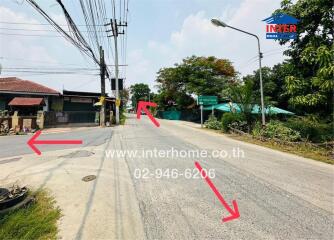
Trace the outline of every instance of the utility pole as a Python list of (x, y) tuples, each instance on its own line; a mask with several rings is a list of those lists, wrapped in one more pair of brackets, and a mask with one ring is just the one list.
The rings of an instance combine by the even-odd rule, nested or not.
[(261, 102), (261, 107), (262, 125), (264, 127), (266, 125), (265, 112), (264, 97), (263, 83), (262, 74), (262, 69), (261, 60), (263, 57), (263, 55), (260, 48), (260, 41), (258, 37), (256, 36), (258, 42), (258, 46), (259, 62), (259, 68), (260, 84)]
[(118, 106), (119, 100), (119, 86), (118, 77), (119, 73), (118, 58), (118, 47), (117, 43), (118, 33), (118, 27), (115, 18), (113, 22), (112, 18), (110, 23), (112, 28), (114, 38), (115, 56), (115, 86), (116, 108), (116, 113), (115, 111), (116, 117), (116, 125), (120, 124), (119, 123), (119, 104)]
[(102, 48), (102, 46), (100, 46), (100, 68), (101, 86), (101, 99), (100, 99), (102, 104), (100, 110), (100, 125), (101, 127), (105, 127), (105, 100), (104, 100), (106, 95), (105, 90), (105, 77), (106, 67), (104, 59), (104, 51)]
[(120, 32), (118, 28), (119, 27), (126, 27), (127, 25), (127, 23), (122, 24), (121, 22), (119, 23), (118, 24), (116, 19), (111, 19), (110, 22), (111, 30), (106, 31), (108, 32), (112, 32), (112, 36), (108, 36), (108, 37), (112, 37), (114, 38), (115, 58), (115, 87), (116, 107), (115, 115), (116, 121), (116, 125), (120, 124), (119, 123), (120, 118), (119, 109), (120, 104), (119, 91), (119, 73), (118, 54), (118, 48), (117, 39), (119, 34), (124, 34), (124, 29)]

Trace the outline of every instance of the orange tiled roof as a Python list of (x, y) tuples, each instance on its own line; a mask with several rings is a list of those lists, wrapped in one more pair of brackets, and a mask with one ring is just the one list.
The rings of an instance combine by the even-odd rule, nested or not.
[(43, 98), (31, 98), (19, 97), (15, 97), (10, 101), (8, 105), (13, 106), (35, 106), (44, 105), (44, 101)]
[(19, 78), (13, 77), (7, 77), (3, 78), (0, 78), (0, 93), (3, 92), (17, 92), (36, 93), (57, 95), (61, 94), (59, 92), (53, 89), (49, 88), (37, 83), (27, 80), (23, 80)]

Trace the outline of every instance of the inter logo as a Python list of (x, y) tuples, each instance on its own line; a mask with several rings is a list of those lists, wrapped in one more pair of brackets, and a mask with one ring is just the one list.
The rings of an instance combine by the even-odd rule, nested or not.
[(284, 14), (277, 14), (262, 20), (267, 23), (266, 28), (266, 39), (296, 39), (297, 35), (297, 24), (299, 20), (291, 16)]

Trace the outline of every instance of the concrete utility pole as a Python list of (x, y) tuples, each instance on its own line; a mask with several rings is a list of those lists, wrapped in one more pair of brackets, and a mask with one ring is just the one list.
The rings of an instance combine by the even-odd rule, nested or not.
[(114, 38), (115, 56), (115, 87), (116, 107), (116, 123), (118, 126), (119, 122), (119, 108), (118, 104), (119, 98), (119, 82), (118, 77), (119, 73), (118, 58), (118, 47), (117, 43), (118, 33), (118, 28), (116, 19), (115, 18), (113, 22), (112, 18), (110, 23), (112, 28)]
[(105, 74), (106, 68), (104, 58), (104, 51), (102, 48), (102, 46), (100, 46), (100, 68), (101, 86), (101, 97), (102, 105), (101, 104), (100, 115), (100, 126), (105, 127), (105, 102), (102, 98), (105, 98), (106, 95), (105, 90)]
[[(106, 32), (112, 32), (112, 36), (108, 36), (108, 37), (112, 37), (114, 38), (115, 58), (115, 87), (116, 107), (116, 111), (115, 113), (116, 123), (118, 126), (120, 119), (119, 108), (120, 104), (119, 91), (119, 73), (118, 54), (118, 48), (117, 39), (119, 34), (124, 34), (124, 30), (120, 32), (118, 29), (118, 27), (126, 27), (127, 25), (127, 23), (124, 24), (120, 23), (118, 24), (116, 19), (111, 19), (110, 21), (111, 31), (109, 30)], [(105, 24), (108, 25), (110, 24)]]

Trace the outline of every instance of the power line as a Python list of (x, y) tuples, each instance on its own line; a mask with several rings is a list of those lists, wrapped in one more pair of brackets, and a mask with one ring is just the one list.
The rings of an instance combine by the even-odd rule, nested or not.
[[(52, 24), (48, 23), (34, 23), (18, 22), (12, 22), (0, 21), (1, 24), (19, 25), (30, 25), (49, 26), (53, 26)], [(85, 27), (88, 25), (84, 24), (77, 24), (78, 27)], [(67, 26), (69, 25), (59, 24), (57, 25), (60, 26)], [(98, 26), (103, 26), (103, 24), (101, 25), (95, 25)], [(93, 26), (92, 24), (91, 26)]]
[[(94, 1), (92, 4), (92, 1), (83, 0), (79, 0), (81, 10), (85, 20), (87, 29), (88, 29), (88, 39), (92, 46), (94, 46), (95, 51), (99, 52), (100, 46), (104, 46), (104, 48), (106, 48), (111, 47), (105, 42), (108, 41), (105, 36), (101, 36), (97, 34), (97, 31), (103, 31), (103, 28), (102, 28), (104, 20), (103, 18), (106, 18), (105, 6), (103, 1)], [(107, 72), (109, 76), (110, 71), (107, 67)], [(100, 26), (97, 29), (96, 26)]]
[(39, 69), (46, 70), (65, 70), (82, 71), (96, 71), (100, 69), (94, 68), (75, 68), (57, 67), (3, 67), (3, 69), (7, 69), (24, 70), (41, 70)]
[[(56, 62), (43, 61), (39, 60), (34, 60), (26, 58), (13, 58), (4, 56), (0, 56), (0, 59), (2, 59), (6, 61), (24, 61), (25, 63), (27, 62), (38, 63), (42, 63), (47, 65), (56, 66), (81, 66), (81, 64), (69, 63), (64, 62), (60, 63)], [(44, 65), (43, 67), (45, 67)]]
[[(64, 1), (60, 0), (56, 0), (56, 4), (60, 7), (68, 24), (58, 24), (42, 9), (38, 5), (35, 0), (25, 0), (34, 8), (46, 19), (48, 23), (20, 22), (0, 21), (0, 24), (6, 24), (0, 29), (8, 31), (0, 34), (10, 36), (45, 37), (62, 37), (73, 44), (80, 52), (84, 56), (92, 58), (97, 65), (101, 68), (105, 68), (108, 75), (112, 75), (108, 67), (113, 66), (109, 61), (105, 63), (103, 59), (100, 58), (100, 48), (109, 49), (107, 52), (108, 59), (114, 60), (115, 59), (110, 38), (109, 39), (105, 33), (106, 27), (104, 24), (107, 18), (107, 9), (111, 8), (107, 8), (104, 0), (79, 0), (79, 7), (75, 8), (81, 10), (85, 24), (75, 24), (70, 14), (66, 9)], [(22, 71), (38, 74), (44, 74), (48, 72), (52, 72), (52, 74), (66, 74), (70, 72), (74, 74), (75, 71), (84, 72), (96, 71), (97, 69), (90, 70), (81, 68), (76, 69), (66, 68), (59, 69), (55, 68), (30, 68), (26, 67), (22, 68), (17, 67), (12, 69), (7, 69), (6, 71)], [(125, 6), (128, 6), (128, 2), (124, 2), (127, 0), (120, 0), (120, 16), (121, 22), (128, 18), (127, 17)], [(35, 28), (31, 29), (26, 29), (21, 26), (53, 26), (56, 31)], [(111, 0), (112, 4), (112, 11), (113, 19), (116, 19), (115, 0)], [(39, 33), (50, 32), (59, 32), (61, 36), (48, 34), (34, 34), (33, 32)], [(124, 41), (122, 38), (122, 52), (125, 60), (125, 53), (126, 49)], [(68, 30), (63, 29), (61, 26), (67, 26)], [(9, 25), (16, 26), (10, 29)], [(108, 57), (110, 52), (112, 56), (112, 58)], [(126, 63), (120, 66), (126, 67)], [(85, 30), (80, 27), (85, 27)], [(25, 31), (30, 31), (30, 33)]]
[[(17, 31), (31, 31), (46, 32), (58, 32), (57, 30), (49, 29), (32, 29), (16, 28), (4, 28), (0, 27), (1, 30)], [(87, 31), (81, 30), (81, 32), (85, 32), (87, 33), (91, 31)], [(97, 32), (103, 32), (103, 33), (106, 31), (102, 30)], [(66, 31), (69, 33), (71, 33), (71, 31)]]
[[(11, 36), (21, 36), (36, 37), (51, 37), (64, 38), (63, 36), (59, 35), (52, 35), (36, 34), (29, 34), (13, 33), (4, 33), (0, 32), (0, 35)], [(107, 35), (103, 36), (106, 37), (107, 37)]]
[(2, 72), (7, 73), (33, 73), (50, 74), (63, 74), (68, 75), (66, 74), (80, 75), (78, 74), (87, 75), (92, 75), (97, 76), (100, 74), (96, 73), (98, 74), (83, 72), (85, 73), (81, 73), (77, 71), (43, 71), (25, 70), (5, 70)]
[(45, 11), (41, 9), (37, 3), (33, 0), (27, 0), (29, 4), (39, 12), (56, 30), (66, 39), (78, 48), (81, 52), (85, 54), (89, 57), (93, 59), (96, 63), (99, 63), (93, 52), (90, 47), (82, 36), (69, 15), (61, 1), (62, 0), (56, 0), (60, 6), (61, 6), (64, 13), (65, 17), (68, 22), (68, 27), (73, 30), (74, 33), (70, 35), (59, 26)]

